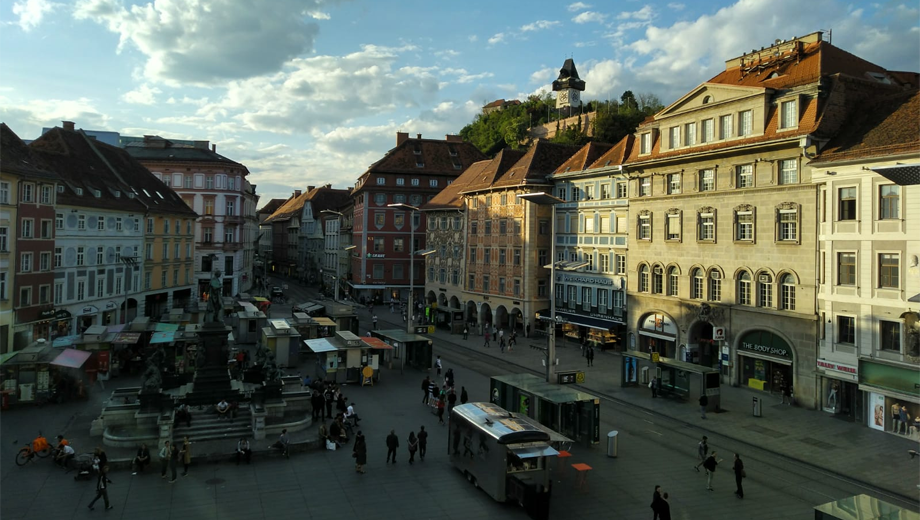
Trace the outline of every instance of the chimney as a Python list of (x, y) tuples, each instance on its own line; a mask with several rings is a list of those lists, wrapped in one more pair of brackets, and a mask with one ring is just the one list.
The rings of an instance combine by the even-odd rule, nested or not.
[(447, 134), (444, 139), (448, 142), (462, 142), (462, 140), (461, 136), (454, 134)]
[(315, 186), (307, 186), (307, 191), (308, 193), (314, 190), (315, 188)]
[(420, 139), (418, 140), (422, 139), (422, 134), (420, 133), (417, 134), (417, 139)]
[(293, 198), (294, 196), (295, 198), (301, 195), (301, 190), (295, 190), (293, 194)]
[(216, 144), (212, 144), (211, 146), (212, 152), (216, 153)]
[(408, 138), (408, 133), (402, 132), (397, 132), (397, 137), (396, 146), (399, 146), (405, 142)]
[(327, 189), (331, 189), (331, 185), (332, 184), (328, 183), (327, 184), (323, 186), (323, 187)]
[(62, 121), (62, 126), (64, 130), (74, 131), (75, 129), (75, 123), (72, 121)]

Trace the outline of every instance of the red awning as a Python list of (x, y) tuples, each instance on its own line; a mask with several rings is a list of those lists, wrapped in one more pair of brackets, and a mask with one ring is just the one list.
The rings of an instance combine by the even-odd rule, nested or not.
[(372, 337), (362, 337), (361, 339), (369, 346), (373, 349), (394, 349), (394, 347), (386, 343), (382, 340), (378, 338)]
[(63, 350), (50, 364), (60, 366), (71, 368), (80, 368), (92, 354), (91, 352), (67, 348)]

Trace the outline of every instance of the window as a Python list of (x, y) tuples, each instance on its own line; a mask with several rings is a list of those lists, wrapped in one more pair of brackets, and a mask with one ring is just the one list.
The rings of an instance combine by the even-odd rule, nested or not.
[(798, 161), (794, 159), (780, 161), (779, 184), (783, 185), (792, 184), (798, 184)]
[(626, 255), (615, 255), (616, 274), (621, 275), (626, 275)]
[(703, 269), (695, 268), (691, 272), (690, 279), (691, 277), (691, 293), (690, 295), (691, 299), (703, 299), (704, 281)]
[(145, 272), (144, 277), (144, 289), (148, 290), (151, 289), (152, 285), (152, 272), (147, 271), (149, 272)]
[(507, 222), (504, 218), (499, 221), (499, 234), (503, 235), (507, 234)]
[(663, 294), (663, 268), (660, 266), (655, 266), (652, 270), (652, 293), (657, 294)]
[(667, 227), (666, 234), (667, 240), (680, 240), (681, 236), (681, 215), (678, 213), (667, 214)]
[(638, 217), (638, 238), (641, 240), (651, 240), (651, 215), (644, 215)]
[(96, 297), (100, 297), (104, 296), (104, 280), (101, 276), (97, 278)]
[(381, 237), (375, 237), (373, 241), (373, 252), (385, 252), (385, 238)]
[(485, 292), (489, 292), (490, 288), (490, 276), (488, 275), (483, 275), (482, 286), (482, 291)]
[(856, 282), (856, 254), (851, 252), (849, 253), (838, 253), (838, 277), (837, 284), (840, 285), (855, 286)]
[(150, 218), (147, 219), (146, 228), (146, 233), (151, 234), (154, 232), (154, 219)]
[(20, 298), (19, 305), (24, 307), (32, 305), (32, 287), (31, 286), (27, 287), (20, 288)]
[(184, 188), (187, 189), (191, 189), (193, 186), (193, 176), (191, 175), (188, 175), (184, 176)]
[(214, 200), (209, 198), (208, 198), (204, 200), (204, 211), (205, 215), (213, 215), (214, 213)]
[(77, 301), (83, 301), (86, 296), (86, 281), (82, 280), (77, 281), (76, 298)]
[(651, 152), (651, 133), (645, 133), (640, 136), (640, 154), (647, 154)]
[(616, 194), (617, 198), (627, 198), (627, 182), (618, 182), (616, 185)]
[(404, 251), (404, 238), (394, 238), (393, 243), (393, 251), (396, 252), (400, 252)]
[[(609, 199), (611, 194), (611, 188), (609, 184), (602, 184), (600, 188), (600, 198), (603, 199)], [(518, 199), (519, 202), (522, 199)]]
[(595, 229), (594, 225), (595, 223), (595, 219), (593, 215), (584, 215), (584, 233), (594, 233)]
[(667, 190), (668, 194), (681, 194), (681, 173), (673, 173), (667, 175)]
[(483, 262), (487, 265), (491, 263), (491, 252), (492, 248), (487, 247), (484, 249)]
[(185, 258), (190, 260), (191, 256), (191, 244), (192, 243), (188, 242), (185, 245)]
[(522, 253), (520, 248), (515, 248), (513, 254), (513, 264), (516, 265), (521, 265), (521, 255)]
[(758, 278), (758, 306), (768, 308), (773, 306), (772, 297), (772, 276), (768, 274), (761, 274)]
[(714, 120), (710, 118), (711, 119), (706, 119), (701, 122), (701, 128), (700, 143), (708, 143), (714, 141)]
[(48, 239), (52, 238), (52, 226), (50, 220), (41, 220), (41, 238)]
[(27, 253), (22, 253), (21, 255), (20, 272), (27, 273), (32, 272), (33, 268), (33, 255), (32, 251)]
[(506, 283), (506, 279), (503, 277), (499, 277), (498, 287), (498, 291), (501, 295), (505, 293)]
[(581, 197), (582, 189), (578, 187), (573, 186), (571, 191), (572, 193), (572, 200), (577, 202), (581, 200)]
[(642, 265), (639, 270), (639, 285), (638, 292), (649, 292), (649, 275), (650, 277), (649, 267), (646, 265)]
[(753, 115), (751, 110), (739, 112), (739, 122), (738, 135), (744, 137), (752, 134), (753, 119)]
[(213, 228), (207, 227), (209, 228), (203, 228), (203, 240), (205, 244), (210, 244), (213, 240)]
[[(498, 261), (499, 265), (504, 265), (506, 264), (507, 254), (506, 250), (503, 248), (499, 250), (499, 256)], [(546, 264), (541, 264), (544, 265)]]
[(717, 271), (711, 271), (709, 274), (709, 300), (715, 302), (721, 301), (721, 273)]
[(492, 232), (492, 221), (488, 219), (485, 223), (484, 228), (484, 234), (488, 236), (490, 236)]
[(899, 254), (883, 253), (879, 255), (879, 288), (899, 288)]
[(167, 272), (164, 268), (161, 272), (161, 276), (160, 285), (162, 287), (167, 287)]
[(696, 123), (689, 123), (684, 126), (684, 146), (690, 146), (696, 144)]
[(387, 198), (386, 194), (382, 193), (376, 193), (374, 196), (374, 200), (375, 204), (380, 205), (386, 204)]
[(10, 204), (10, 192), (11, 186), (9, 182), (0, 182), (0, 204)]
[(55, 219), (55, 228), (58, 230), (62, 230), (64, 227), (64, 219), (63, 214), (59, 213), (57, 213)]
[(582, 287), (582, 306), (584, 310), (590, 310), (592, 306), (593, 301), (592, 294), (592, 288), (588, 287)]
[(235, 210), (236, 206), (236, 202), (235, 200), (231, 200), (226, 202), (226, 215), (229, 216), (235, 216), (236, 212)]
[(63, 266), (62, 265), (62, 248), (60, 247), (55, 247), (54, 252), (54, 266), (55, 268)]
[(779, 227), (778, 234), (778, 239), (781, 241), (789, 241), (794, 242), (798, 240), (797, 228), (798, 220), (798, 214), (796, 210), (779, 210), (778, 223)]
[(470, 263), (476, 263), (477, 261), (477, 249), (475, 246), (471, 246), (470, 249), (469, 255), (470, 261)]
[(397, 186), (401, 186), (405, 185), (405, 178), (397, 178), (396, 180), (396, 184)]
[(0, 227), (0, 252), (9, 252), (9, 227)]
[(879, 187), (879, 219), (885, 220), (892, 219), (898, 219), (900, 214), (900, 187), (896, 185), (883, 185)]
[(593, 184), (589, 184), (585, 186), (585, 199), (588, 200), (593, 200), (595, 197), (595, 185)]
[(754, 186), (753, 164), (747, 164), (745, 165), (740, 165), (736, 166), (736, 188), (746, 188)]
[(234, 243), (235, 241), (235, 228), (231, 227), (226, 227), (225, 230), (224, 242), (227, 243)]
[(679, 284), (679, 275), (677, 267), (670, 267), (668, 270), (668, 281), (667, 296), (678, 296)]
[(52, 195), (53, 191), (52, 186), (48, 185), (43, 185), (41, 192), (41, 204), (52, 204)]
[(839, 343), (855, 345), (855, 317), (849, 316), (838, 316), (838, 333), (837, 342)]
[(97, 247), (95, 250), (95, 264), (98, 265), (102, 265), (104, 262), (103, 254), (103, 250), (102, 247)]
[(99, 216), (101, 217), (97, 217), (96, 221), (97, 223), (97, 230), (105, 230), (105, 222), (104, 217)]
[(652, 181), (651, 177), (644, 177), (639, 180), (639, 196), (642, 197), (646, 196), (650, 196), (652, 191)]
[(537, 292), (538, 296), (545, 297), (548, 295), (547, 292), (547, 281), (545, 280), (538, 280), (537, 285)]
[(78, 230), (82, 230), (86, 229), (86, 220), (85, 215), (78, 215), (77, 220), (78, 223), (77, 228)]
[(34, 234), (34, 219), (21, 219), (21, 238), (33, 238)]
[(679, 147), (681, 143), (680, 140), (680, 126), (673, 126), (675, 127), (670, 127), (669, 132), (669, 141), (670, 149), (675, 149)]
[(430, 187), (437, 187), (438, 185), (438, 180), (436, 179), (430, 179), (429, 184)]
[(386, 216), (385, 212), (375, 212), (374, 219), (375, 217), (375, 225), (379, 228), (384, 226), (385, 224), (385, 216)]
[(715, 189), (715, 171), (712, 169), (708, 169), (699, 171), (699, 192), (714, 191)]
[(77, 246), (76, 266), (83, 266), (85, 261), (85, 247), (81, 246)]
[(713, 213), (701, 213), (699, 216), (698, 240), (703, 241), (715, 241), (715, 218)]
[(751, 305), (751, 275), (745, 271), (739, 275), (738, 282), (738, 303), (741, 305)]
[(901, 351), (900, 328), (900, 323), (880, 320), (879, 323), (880, 333), (879, 337), (880, 341), (880, 350), (900, 352)]
[(610, 222), (610, 217), (607, 215), (601, 215), (600, 218), (600, 233), (611, 233)]
[(21, 191), (21, 202), (28, 203), (34, 202), (34, 185), (30, 183), (23, 183)]
[(722, 140), (728, 139), (732, 137), (732, 117), (733, 116), (729, 115), (719, 117), (719, 127), (720, 131), (719, 138)]
[(145, 259), (148, 260), (152, 260), (153, 258), (153, 244), (151, 243), (146, 243), (145, 246)]
[(169, 243), (165, 241), (162, 245), (162, 252), (161, 259), (164, 260), (168, 260), (169, 258)]
[(181, 258), (181, 245), (179, 241), (176, 241), (174, 245), (174, 258), (177, 259), (177, 260)]
[(754, 218), (753, 211), (740, 211), (736, 213), (735, 240), (738, 241), (754, 241)]
[(796, 285), (794, 277), (790, 274), (785, 274), (781, 279), (781, 309), (786, 310), (795, 310), (795, 285)]
[(54, 286), (54, 291), (53, 304), (58, 305), (63, 304), (64, 284), (57, 281)]
[(207, 175), (209, 176), (205, 176), (205, 188), (210, 190), (214, 188), (214, 180), (213, 176)]
[(781, 102), (780, 128), (783, 129), (793, 128), (797, 127), (798, 120), (797, 105), (795, 100)]
[(134, 231), (139, 231), (140, 229), (140, 219), (138, 218), (134, 218), (133, 232)]

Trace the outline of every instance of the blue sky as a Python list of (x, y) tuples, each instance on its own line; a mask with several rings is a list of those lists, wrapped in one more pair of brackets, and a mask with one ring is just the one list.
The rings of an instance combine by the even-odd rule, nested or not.
[(605, 2), (385, 0), (158, 0), (154, 2), (110, 0), (3, 0), (0, 6), (0, 118), (25, 139), (37, 137), (42, 127), (73, 119), (79, 128), (212, 141), (221, 153), (248, 166), (263, 203), (309, 185), (349, 186), (372, 163), (394, 145), (397, 130), (440, 139), (470, 123), (483, 104), (499, 98), (511, 99), (546, 90), (566, 58), (572, 56), (587, 87), (582, 100), (616, 98), (625, 90), (655, 93), (666, 105), (723, 69), (726, 60), (783, 39), (831, 28), (833, 44), (891, 70), (917, 70), (920, 62), (920, 13), (916, 2), (843, 2), (835, 0), (755, 0), (695, 2)]

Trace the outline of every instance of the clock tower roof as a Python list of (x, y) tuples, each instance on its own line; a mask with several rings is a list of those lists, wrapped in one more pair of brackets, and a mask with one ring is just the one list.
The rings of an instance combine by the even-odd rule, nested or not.
[(580, 91), (585, 91), (585, 82), (579, 76), (573, 60), (572, 58), (567, 58), (559, 73), (559, 77), (552, 84), (553, 91), (558, 91), (566, 89), (572, 89)]

